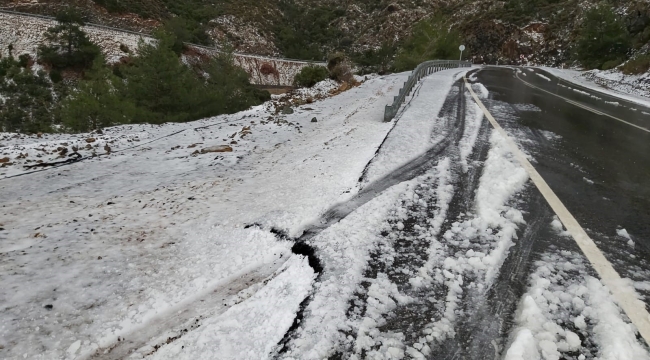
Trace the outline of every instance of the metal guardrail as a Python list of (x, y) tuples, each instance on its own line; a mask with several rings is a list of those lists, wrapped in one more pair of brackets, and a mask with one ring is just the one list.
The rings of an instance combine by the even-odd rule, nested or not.
[[(322, 66), (326, 66), (325, 62), (274, 57), (260, 55), (240, 53), (233, 53), (234, 56), (253, 58), (284, 61), (291, 62), (317, 65)], [(134, 35), (152, 37), (151, 33), (139, 31), (141, 32), (92, 23), (86, 23), (85, 26), (103, 29), (113, 31), (132, 34)], [(38, 18), (46, 20), (55, 21), (55, 17), (44, 15), (27, 13), (10, 10), (12, 8), (4, 7), (0, 7), (0, 13), (4, 13), (28, 17)], [(205, 49), (218, 52), (222, 52), (221, 48), (200, 45), (187, 42), (184, 44), (191, 46)]]
[(390, 121), (396, 116), (399, 109), (420, 79), (435, 72), (452, 68), (469, 67), (473, 64), (471, 62), (454, 60), (431, 60), (419, 64), (409, 77), (400, 90), (398, 95), (394, 97), (393, 105), (386, 105), (385, 109), (384, 120), (386, 122)]

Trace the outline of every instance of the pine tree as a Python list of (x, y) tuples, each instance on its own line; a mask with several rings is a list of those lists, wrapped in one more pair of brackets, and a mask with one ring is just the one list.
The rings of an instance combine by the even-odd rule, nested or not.
[(133, 102), (124, 96), (124, 84), (122, 80), (115, 76), (109, 68), (105, 66), (103, 57), (96, 58), (90, 71), (86, 73), (85, 79), (81, 81), (77, 90), (63, 101), (60, 112), (63, 125), (70, 131), (79, 132), (99, 129), (110, 126), (132, 122), (136, 117), (138, 112)]
[(586, 68), (602, 68), (605, 63), (612, 62), (622, 63), (626, 57), (631, 45), (631, 38), (623, 22), (614, 12), (610, 6), (603, 4), (587, 11), (577, 44), (576, 51), (577, 58)]
[(94, 59), (101, 54), (99, 47), (91, 42), (87, 35), (81, 28), (85, 23), (83, 19), (79, 14), (72, 10), (68, 9), (57, 14), (56, 19), (58, 23), (56, 26), (49, 28), (45, 34), (46, 39), (51, 45), (41, 45), (38, 50), (39, 59), (44, 62), (50, 64), (56, 69), (73, 68), (87, 68), (92, 66)]

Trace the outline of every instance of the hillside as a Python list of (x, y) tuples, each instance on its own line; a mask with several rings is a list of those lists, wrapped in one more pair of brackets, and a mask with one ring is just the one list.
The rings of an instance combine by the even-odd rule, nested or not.
[[(275, 2), (261, 2), (252, 0), (209, 2), (201, 0), (184, 1), (172, 0), (119, 1), (115, 0), (77, 0), (67, 1), (45, 0), (35, 2), (24, 0), (0, 0), (0, 6), (33, 13), (52, 14), (62, 7), (71, 4), (83, 11), (90, 21), (142, 31), (150, 31), (156, 26), (173, 17), (185, 18), (190, 30), (203, 29), (216, 44), (230, 43), (237, 51), (265, 55), (282, 55), (287, 57), (320, 60), (333, 50), (342, 50), (350, 54), (358, 54), (386, 46), (392, 51), (401, 46), (410, 35), (415, 24), (422, 19), (429, 19), (459, 31), (475, 62), (484, 63), (519, 63), (524, 55), (528, 62), (556, 66), (570, 61), (570, 49), (575, 41), (584, 12), (599, 2), (595, 0), (508, 0), (504, 1), (484, 0), (397, 0), (391, 1), (345, 0), (283, 0)], [(646, 42), (650, 31), (650, 7), (647, 0), (622, 1), (610, 0), (611, 4), (622, 17), (631, 34)]]

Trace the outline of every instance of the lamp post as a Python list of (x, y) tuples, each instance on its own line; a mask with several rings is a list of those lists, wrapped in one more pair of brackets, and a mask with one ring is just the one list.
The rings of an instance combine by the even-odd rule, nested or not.
[(464, 45), (460, 45), (459, 48), (460, 52), (460, 56), (459, 61), (462, 61), (462, 54), (465, 49), (465, 46)]

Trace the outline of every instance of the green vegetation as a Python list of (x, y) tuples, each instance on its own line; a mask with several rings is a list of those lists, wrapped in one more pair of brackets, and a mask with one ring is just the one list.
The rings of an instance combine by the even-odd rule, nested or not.
[(622, 72), (629, 75), (636, 74), (641, 74), (647, 72), (650, 68), (650, 55), (645, 54), (643, 55), (639, 55), (625, 63), (621, 68)]
[(124, 82), (113, 74), (111, 70), (105, 66), (103, 57), (98, 57), (95, 61), (91, 70), (87, 72), (84, 80), (80, 82), (77, 90), (63, 100), (60, 109), (61, 120), (65, 128), (73, 132), (78, 132), (101, 128), (122, 123), (129, 123), (132, 119), (136, 118), (137, 110), (134, 103), (124, 96)]
[(87, 49), (98, 49), (79, 27), (82, 22), (78, 18), (62, 16), (56, 26), (48, 30), (48, 36), (52, 36), (53, 46), (41, 48), (39, 62), (53, 66), (49, 75), (44, 71), (32, 72), (33, 61), (27, 56), (21, 56), (19, 60), (9, 57), (0, 60), (0, 130), (25, 133), (48, 132), (56, 130), (82, 132), (125, 123), (149, 123), (184, 122), (221, 114), (237, 112), (270, 99), (270, 93), (255, 88), (248, 82), (248, 74), (242, 69), (234, 65), (231, 55), (225, 54), (193, 66), (185, 66), (179, 58), (178, 38), (165, 27), (155, 33), (156, 44), (140, 42), (138, 55), (119, 65), (109, 67), (99, 52), (92, 52)]
[(397, 45), (389, 43), (384, 43), (380, 48), (367, 50), (359, 53), (352, 53), (351, 58), (359, 68), (359, 73), (362, 74), (377, 73), (383, 75), (391, 70), (393, 59), (397, 50)]
[[(136, 121), (149, 123), (184, 122), (225, 113), (231, 113), (256, 105), (269, 98), (268, 92), (260, 92), (248, 83), (248, 74), (233, 64), (232, 59), (226, 55), (211, 60), (200, 68), (194, 69), (182, 64), (174, 50), (176, 39), (172, 34), (162, 31), (156, 33), (158, 45), (141, 43), (138, 56), (115, 72), (106, 67), (102, 61), (97, 61), (84, 80), (79, 85), (78, 90), (65, 100), (62, 105), (62, 116), (63, 124), (72, 131), (84, 131)], [(115, 73), (121, 74), (122, 78), (118, 77)]]
[(85, 23), (81, 16), (73, 10), (68, 9), (57, 14), (56, 19), (59, 24), (47, 30), (45, 37), (52, 45), (41, 45), (38, 50), (39, 59), (43, 62), (50, 65), (55, 69), (78, 68), (87, 68), (91, 66), (94, 60), (100, 53), (99, 47), (91, 42), (85, 33), (81, 28)]
[(592, 69), (602, 69), (606, 63), (609, 68), (617, 62), (620, 64), (626, 59), (631, 48), (631, 37), (622, 20), (616, 15), (611, 7), (604, 4), (602, 4), (587, 11), (581, 29), (576, 48), (576, 58), (584, 67)]
[(294, 81), (294, 86), (305, 87), (311, 87), (315, 85), (315, 84), (328, 78), (329, 74), (328, 70), (324, 67), (320, 66), (308, 66), (302, 68), (300, 72), (295, 76)]
[(12, 57), (0, 59), (0, 131), (22, 132), (31, 133), (51, 131), (56, 117), (56, 108), (55, 95), (59, 96), (63, 94), (63, 89), (52, 84), (44, 71), (35, 72), (28, 68), (24, 67)]
[(292, 0), (280, 0), (278, 6), (283, 16), (282, 21), (278, 21), (274, 31), (276, 38), (276, 45), (286, 57), (299, 59), (314, 60), (324, 60), (328, 48), (350, 45), (351, 41), (344, 41), (343, 34), (336, 25), (332, 27), (331, 23), (345, 14), (344, 9), (326, 6), (311, 7), (306, 9), (298, 5)]
[[(434, 59), (447, 60), (458, 59), (459, 53), (458, 47), (462, 42), (460, 34), (454, 30), (448, 30), (448, 25), (439, 17), (427, 19), (421, 21), (415, 25), (412, 35), (403, 45), (395, 58), (394, 67), (395, 71), (401, 71), (412, 70), (419, 64), (425, 61)], [(468, 55), (467, 49), (464, 55)]]

